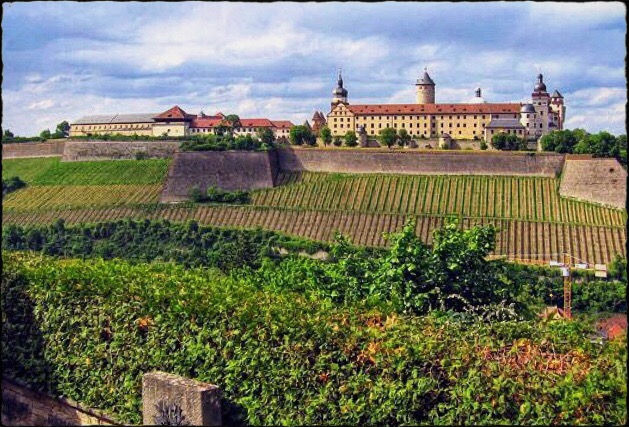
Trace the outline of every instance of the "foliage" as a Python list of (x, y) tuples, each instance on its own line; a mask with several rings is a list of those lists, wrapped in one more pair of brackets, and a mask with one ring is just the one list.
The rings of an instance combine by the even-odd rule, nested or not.
[(265, 142), (269, 140), (268, 135), (264, 135), (264, 141), (256, 137), (251, 136), (250, 134), (234, 136), (230, 133), (225, 133), (216, 135), (212, 134), (196, 135), (194, 139), (182, 142), (180, 146), (180, 151), (216, 151), (235, 150), (258, 151), (266, 151), (274, 148), (274, 143), (269, 144)]
[(291, 144), (296, 145), (316, 145), (316, 136), (312, 133), (311, 129), (304, 125), (295, 125), (297, 126), (292, 126), (289, 132), (289, 137)]
[(5, 129), (3, 133), (3, 138), (8, 138), (6, 139), (14, 138), (14, 135), (9, 129)]
[(17, 136), (11, 137), (3, 136), (2, 141), (3, 144), (23, 143), (42, 142), (44, 141), (44, 139), (38, 136), (32, 137), (21, 137)]
[(3, 228), (2, 250), (30, 250), (49, 255), (83, 257), (122, 258), (134, 261), (164, 260), (177, 262), (187, 266), (202, 266), (226, 269), (245, 266), (254, 267), (260, 264), (262, 257), (276, 254), (272, 248), (280, 247), (286, 249), (289, 253), (302, 251), (313, 253), (328, 246), (322, 244), (259, 229), (247, 230), (199, 226), (195, 220), (185, 223), (172, 223), (167, 220), (151, 221), (122, 220), (66, 227), (64, 220), (60, 220), (48, 226), (26, 227), (11, 225)]
[(272, 146), (275, 142), (275, 136), (273, 132), (270, 128), (266, 127), (263, 127), (257, 130), (257, 137), (263, 145), (270, 146)]
[(13, 176), (7, 179), (2, 179), (2, 197), (10, 193), (26, 186), (26, 183), (16, 176)]
[(411, 140), (411, 137), (407, 130), (403, 128), (398, 129), (397, 144), (401, 147), (408, 146)]
[(385, 145), (390, 148), (394, 145), (397, 139), (397, 134), (395, 129), (394, 128), (386, 127), (380, 131), (379, 136), (378, 134), (378, 139), (381, 144)]
[(492, 139), (491, 141), (492, 147), (498, 150), (527, 150), (527, 144), (525, 140), (521, 138), (514, 134), (509, 134), (502, 132), (492, 135)]
[(616, 158), (625, 168), (627, 164), (627, 154), (626, 135), (615, 136), (606, 131), (602, 131), (596, 134), (591, 134), (583, 129), (566, 130), (559, 130), (548, 133), (541, 138), (541, 143), (543, 151), (552, 151), (560, 153), (591, 154), (595, 157), (611, 157)]
[(353, 147), (357, 146), (358, 142), (357, 143), (358, 139), (356, 133), (353, 131), (347, 131), (345, 135), (344, 134), (344, 139), (345, 145), (349, 147)]
[(326, 146), (333, 142), (332, 141), (332, 136), (330, 128), (326, 125), (324, 125), (320, 130), (320, 135), (325, 147)]
[(342, 145), (342, 141), (340, 137), (338, 136), (334, 136), (333, 143), (334, 146), (340, 147)]
[(488, 149), (488, 145), (487, 144), (483, 139), (480, 143), (480, 149), (482, 150), (486, 150)]
[(43, 131), (39, 135), (42, 140), (52, 139), (51, 138), (52, 135), (49, 129), (47, 129)]
[(190, 199), (195, 202), (200, 203), (207, 202), (222, 203), (243, 204), (250, 203), (250, 197), (248, 192), (240, 190), (231, 192), (223, 190), (213, 186), (208, 187), (205, 194), (201, 192), (198, 186), (193, 186), (189, 193)]
[(627, 341), (597, 347), (587, 339), (593, 328), (581, 322), (483, 321), (437, 310), (422, 317), (397, 314), (385, 307), (369, 309), (359, 305), (336, 307), (318, 295), (276, 291), (270, 282), (261, 289), (245, 281), (225, 277), (215, 270), (188, 270), (172, 264), (131, 265), (122, 261), (56, 260), (2, 252), (2, 374), (25, 381), (32, 387), (106, 411), (126, 424), (141, 422), (142, 374), (156, 369), (219, 385), (222, 391), (223, 421), (228, 425), (298, 425), (501, 424), (626, 424)]
[(52, 138), (57, 139), (64, 138), (69, 136), (70, 128), (69, 122), (65, 120), (58, 124), (57, 124), (55, 132), (51, 135)]

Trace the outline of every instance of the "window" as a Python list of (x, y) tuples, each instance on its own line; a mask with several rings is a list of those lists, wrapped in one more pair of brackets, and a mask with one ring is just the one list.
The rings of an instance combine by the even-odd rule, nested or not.
[(457, 122), (457, 128), (461, 127), (460, 126), (459, 122), (458, 124)]
[(401, 123), (401, 127), (404, 128), (405, 128), (405, 123)]
[(452, 123), (449, 123), (449, 127), (452, 128)]
[(477, 127), (477, 124), (475, 123), (472, 125), (475, 127)]
[(460, 119), (460, 116), (456, 115), (458, 116), (455, 118)]
[(477, 116), (475, 115), (472, 117), (475, 119), (477, 119)]

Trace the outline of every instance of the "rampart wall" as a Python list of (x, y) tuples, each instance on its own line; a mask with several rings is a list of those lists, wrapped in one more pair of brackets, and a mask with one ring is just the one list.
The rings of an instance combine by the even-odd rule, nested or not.
[(292, 171), (336, 172), (345, 173), (389, 173), (435, 175), (453, 174), (476, 175), (504, 175), (545, 176), (554, 177), (562, 170), (565, 156), (556, 154), (487, 152), (455, 151), (397, 151), (385, 149), (365, 149), (329, 150), (314, 148), (285, 148), (278, 151), (278, 161), (281, 170)]
[(179, 142), (175, 141), (93, 141), (86, 142), (82, 141), (68, 141), (65, 145), (63, 152), (63, 161), (88, 161), (101, 160), (124, 159), (135, 159), (137, 154), (141, 153), (148, 158), (168, 158), (173, 157), (174, 153), (178, 150)]
[(566, 160), (559, 191), (561, 196), (574, 198), (607, 205), (622, 209), (626, 207), (627, 181), (627, 173), (616, 159), (590, 159), (582, 157), (571, 156)]
[(62, 156), (66, 140), (50, 140), (45, 142), (32, 142), (18, 143), (2, 144), (2, 158), (6, 159), (15, 158), (44, 157), (55, 156)]
[(201, 191), (205, 192), (210, 185), (226, 190), (249, 190), (273, 187), (278, 172), (277, 158), (275, 152), (233, 151), (208, 151), (206, 152), (177, 152), (171, 162), (161, 198), (161, 202), (173, 202), (187, 200), (190, 189), (194, 186), (198, 186)]

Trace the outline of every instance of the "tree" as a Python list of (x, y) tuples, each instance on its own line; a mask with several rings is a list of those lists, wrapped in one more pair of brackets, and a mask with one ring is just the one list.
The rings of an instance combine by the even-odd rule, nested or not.
[(493, 148), (500, 150), (523, 150), (527, 148), (526, 141), (514, 134), (509, 134), (502, 132), (493, 135), (491, 142)]
[(406, 146), (410, 143), (411, 139), (411, 137), (409, 133), (403, 128), (402, 128), (398, 130), (398, 136), (397, 141), (398, 145), (402, 147)]
[(349, 147), (355, 147), (357, 144), (358, 139), (356, 133), (353, 131), (347, 131), (344, 137), (345, 144)]
[(387, 128), (382, 129), (379, 134), (378, 138), (380, 142), (390, 148), (394, 145), (397, 139), (397, 134), (395, 129), (387, 127)]
[(303, 125), (297, 125), (290, 128), (289, 135), (291, 144), (296, 145), (302, 145), (304, 144), (313, 145), (313, 142), (316, 143), (316, 137), (314, 136), (309, 128)]
[(480, 149), (482, 150), (486, 150), (488, 149), (488, 145), (487, 144), (483, 139), (480, 143)]
[(557, 131), (553, 131), (545, 135), (541, 139), (542, 150), (547, 151), (553, 151), (559, 153), (573, 153), (574, 147), (578, 142), (577, 136), (584, 140), (588, 134), (581, 130), (576, 134), (569, 130), (559, 130)]
[(258, 137), (263, 144), (272, 145), (275, 141), (275, 136), (273, 132), (270, 128), (266, 127), (262, 128), (259, 128), (257, 134)]
[(332, 142), (332, 139), (331, 130), (325, 125), (321, 128), (320, 133), (321, 139), (323, 140), (324, 146), (326, 146)]
[(51, 133), (49, 129), (46, 129), (40, 133), (40, 137), (43, 139), (50, 139), (51, 137)]
[(3, 138), (14, 138), (14, 135), (9, 129), (5, 129), (3, 136)]
[(54, 134), (51, 136), (54, 138), (64, 138), (69, 136), (70, 126), (68, 122), (64, 120), (56, 126), (56, 130)]
[(338, 136), (334, 136), (333, 141), (333, 145), (339, 147), (342, 145), (342, 141), (340, 137)]
[(233, 135), (234, 129), (240, 125), (240, 120), (238, 115), (234, 114), (229, 114), (224, 117), (223, 122), (224, 122), (227, 129), (231, 135)]

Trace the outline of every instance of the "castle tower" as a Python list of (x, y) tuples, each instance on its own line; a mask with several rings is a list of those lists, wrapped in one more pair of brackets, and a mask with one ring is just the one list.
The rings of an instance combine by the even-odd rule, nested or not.
[(533, 105), (536, 111), (534, 130), (535, 129), (534, 135), (536, 139), (549, 132), (549, 119), (550, 107), (549, 103), (550, 99), (549, 95), (546, 91), (546, 86), (543, 80), (543, 74), (538, 74), (537, 79), (532, 96)]
[(338, 71), (337, 87), (332, 91), (331, 109), (334, 109), (335, 106), (340, 103), (344, 103), (347, 104), (347, 98), (348, 92), (343, 86), (343, 81), (340, 68)]
[(564, 100), (562, 95), (556, 89), (551, 96), (550, 100), (550, 104), (551, 108), (558, 116), (558, 121), (557, 126), (559, 130), (562, 130), (565, 118), (565, 114), (566, 108), (564, 104)]
[(417, 104), (435, 104), (435, 83), (428, 74), (425, 68), (422, 78), (417, 80), (416, 87), (417, 85)]

